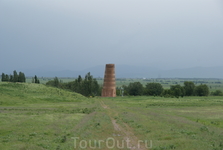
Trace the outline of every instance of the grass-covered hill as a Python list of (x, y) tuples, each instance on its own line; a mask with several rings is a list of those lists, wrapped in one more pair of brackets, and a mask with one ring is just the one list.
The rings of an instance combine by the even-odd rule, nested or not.
[(95, 111), (96, 105), (94, 99), (89, 99), (77, 93), (67, 91), (51, 87), (46, 86), (41, 84), (23, 83), (4, 83), (0, 82), (0, 149), (3, 150), (13, 149), (14, 150), (20, 150), (30, 149), (34, 150), (51, 149), (57, 150), (64, 149), (71, 149), (71, 146), (73, 146), (73, 142), (71, 138), (74, 132), (74, 128), (78, 123), (85, 115)]
[(13, 106), (16, 105), (20, 105), (32, 103), (53, 102), (76, 102), (85, 99), (85, 97), (77, 93), (63, 90), (51, 87), (48, 87), (42, 84), (22, 83), (10, 83), (0, 82), (0, 93), (1, 95), (0, 100), (0, 104), (3, 105), (9, 105)]

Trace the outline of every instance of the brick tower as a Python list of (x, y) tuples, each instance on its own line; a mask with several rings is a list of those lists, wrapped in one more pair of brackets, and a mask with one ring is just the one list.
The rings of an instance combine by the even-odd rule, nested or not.
[(104, 82), (102, 92), (102, 97), (116, 97), (116, 90), (115, 75), (115, 65), (113, 64), (106, 64), (104, 78)]

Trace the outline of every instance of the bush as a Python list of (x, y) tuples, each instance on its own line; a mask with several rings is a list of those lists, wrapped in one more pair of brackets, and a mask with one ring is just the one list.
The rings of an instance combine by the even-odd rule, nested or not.
[(221, 90), (217, 90), (213, 92), (211, 92), (211, 95), (216, 96), (223, 96), (223, 92)]

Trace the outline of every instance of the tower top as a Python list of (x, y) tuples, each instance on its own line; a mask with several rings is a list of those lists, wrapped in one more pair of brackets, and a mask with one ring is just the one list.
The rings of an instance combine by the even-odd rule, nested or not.
[(106, 64), (106, 67), (111, 68), (115, 67), (115, 64)]

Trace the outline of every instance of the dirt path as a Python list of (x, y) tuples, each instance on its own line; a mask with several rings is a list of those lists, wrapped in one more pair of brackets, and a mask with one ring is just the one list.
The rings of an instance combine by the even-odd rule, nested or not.
[(128, 143), (127, 148), (129, 148), (131, 150), (148, 150), (145, 146), (145, 144), (137, 138), (138, 137), (134, 135), (133, 129), (131, 129), (131, 127), (127, 126), (129, 125), (123, 122), (121, 123), (125, 126), (124, 127), (119, 124), (115, 118), (114, 120), (115, 115), (117, 115), (117, 111), (116, 113), (115, 110), (111, 109), (110, 107), (105, 104), (103, 100), (99, 100), (100, 104), (105, 110), (106, 108), (107, 113), (109, 116), (113, 125), (114, 129), (117, 132), (113, 134), (119, 136)]

